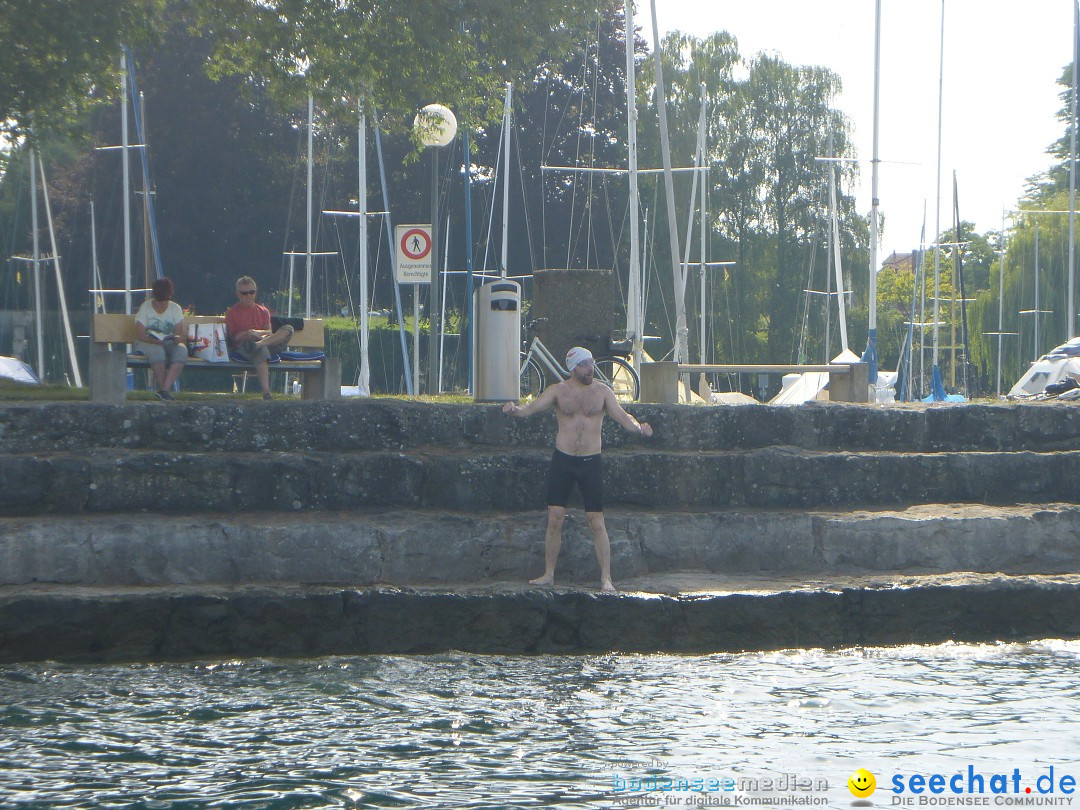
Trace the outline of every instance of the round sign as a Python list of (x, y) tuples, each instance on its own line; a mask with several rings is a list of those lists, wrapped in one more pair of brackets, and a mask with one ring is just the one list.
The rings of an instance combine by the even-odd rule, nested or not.
[(400, 247), (403, 255), (412, 261), (418, 261), (427, 257), (431, 249), (431, 238), (425, 229), (413, 228), (405, 232), (400, 241)]

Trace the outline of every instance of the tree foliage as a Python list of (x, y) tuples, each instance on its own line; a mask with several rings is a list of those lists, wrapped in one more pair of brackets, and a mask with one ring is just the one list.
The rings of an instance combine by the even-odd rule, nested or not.
[(39, 130), (71, 130), (90, 106), (112, 96), (117, 89), (122, 45), (138, 46), (154, 40), (158, 19), (166, 0), (0, 0), (0, 129), (11, 140), (22, 138), (33, 126)]
[[(709, 254), (712, 259), (736, 261), (706, 305), (711, 320), (730, 323), (715, 338), (720, 357), (741, 360), (794, 360), (799, 342), (799, 305), (806, 283), (806, 270), (825, 242), (827, 169), (817, 158), (832, 155), (849, 155), (848, 122), (832, 104), (840, 88), (838, 76), (824, 68), (792, 66), (773, 56), (741, 57), (735, 40), (723, 31), (701, 40), (676, 32), (666, 37), (662, 46), (665, 80), (669, 88), (669, 117), (673, 159), (691, 165), (704, 82), (711, 207)], [(843, 244), (849, 252), (866, 230), (854, 215), (852, 199), (841, 192)], [(659, 162), (658, 116), (653, 95), (642, 122), (649, 159)], [(656, 254), (666, 256), (666, 230), (660, 229)], [(686, 212), (681, 212), (679, 233), (683, 239)], [(841, 167), (841, 178), (851, 170)]]
[(199, 23), (215, 35), (214, 75), (237, 74), (256, 84), (266, 85), (274, 98), (292, 103), (312, 92), (325, 105), (344, 99), (371, 100), (389, 119), (405, 115), (410, 123), (416, 108), (434, 100), (452, 107), (465, 123), (475, 123), (497, 114), (503, 83), (531, 73), (543, 54), (552, 55), (572, 40), (573, 33), (582, 29), (598, 5), (608, 5), (610, 0), (537, 0), (523, 5), (499, 0), (201, 0), (195, 0)]

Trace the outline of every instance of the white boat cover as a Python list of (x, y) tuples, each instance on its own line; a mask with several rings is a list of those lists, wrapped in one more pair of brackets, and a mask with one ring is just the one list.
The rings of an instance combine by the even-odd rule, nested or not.
[(33, 384), (40, 384), (40, 382), (31, 368), (25, 363), (17, 358), (5, 356), (0, 356), (0, 377), (22, 383)]
[(1034, 396), (1043, 393), (1047, 385), (1058, 382), (1070, 375), (1080, 381), (1080, 336), (1059, 346), (1032, 363), (1020, 379), (1007, 393), (1008, 398), (1022, 398)]

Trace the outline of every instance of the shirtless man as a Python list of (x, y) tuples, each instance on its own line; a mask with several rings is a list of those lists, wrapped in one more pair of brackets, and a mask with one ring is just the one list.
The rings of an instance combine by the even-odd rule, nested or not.
[(571, 375), (570, 379), (548, 388), (533, 402), (523, 407), (511, 402), (504, 404), (503, 412), (511, 416), (526, 417), (554, 408), (558, 423), (556, 443), (547, 478), (548, 521), (545, 542), (545, 573), (529, 583), (536, 585), (553, 585), (556, 562), (561, 548), (563, 525), (569, 496), (575, 481), (581, 490), (588, 524), (593, 534), (595, 550), (600, 569), (602, 590), (614, 593), (610, 570), (610, 545), (603, 514), (603, 484), (601, 446), (601, 429), (605, 412), (627, 430), (648, 437), (654, 432), (648, 423), (639, 422), (620, 406), (612, 389), (603, 384), (593, 385), (594, 365), (592, 354), (583, 347), (572, 347), (566, 355), (566, 367)]

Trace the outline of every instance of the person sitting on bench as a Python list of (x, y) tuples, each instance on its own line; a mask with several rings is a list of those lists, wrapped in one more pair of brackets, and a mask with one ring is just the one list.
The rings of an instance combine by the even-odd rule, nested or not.
[(158, 398), (167, 401), (174, 400), (171, 390), (181, 374), (188, 356), (183, 312), (180, 306), (171, 300), (175, 287), (169, 278), (163, 276), (153, 283), (150, 297), (142, 303), (135, 317), (136, 331), (138, 339), (134, 346), (134, 350), (145, 355), (151, 366)]
[(226, 331), (231, 349), (241, 353), (254, 364), (265, 401), (271, 399), (268, 363), (273, 350), (287, 345), (294, 331), (294, 326), (285, 324), (276, 330), (271, 330), (271, 318), (269, 310), (256, 302), (257, 286), (253, 278), (246, 275), (238, 279), (235, 286), (238, 302), (229, 308), (225, 314)]

